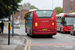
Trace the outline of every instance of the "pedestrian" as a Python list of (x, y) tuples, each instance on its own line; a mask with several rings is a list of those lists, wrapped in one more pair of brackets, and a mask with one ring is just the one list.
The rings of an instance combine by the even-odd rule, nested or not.
[(4, 26), (4, 22), (2, 20), (1, 25), (1, 31), (3, 34)]
[(1, 32), (1, 22), (0, 24), (0, 34)]

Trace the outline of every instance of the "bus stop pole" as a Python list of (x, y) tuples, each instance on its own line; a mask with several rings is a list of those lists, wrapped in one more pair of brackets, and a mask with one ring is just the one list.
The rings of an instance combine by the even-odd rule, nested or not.
[(12, 36), (14, 36), (14, 0), (13, 1), (13, 11), (12, 22)]
[(12, 23), (12, 36), (14, 36), (14, 10), (13, 12)]

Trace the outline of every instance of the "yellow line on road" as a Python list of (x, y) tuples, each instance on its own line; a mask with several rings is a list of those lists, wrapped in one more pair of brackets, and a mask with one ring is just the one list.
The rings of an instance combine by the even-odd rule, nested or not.
[(27, 50), (27, 46), (26, 45), (24, 50)]
[[(27, 50), (27, 46), (26, 45), (24, 50)], [(27, 43), (26, 44), (28, 44), (28, 42), (29, 42), (27, 38), (26, 37)]]
[[(25, 46), (25, 50), (28, 50), (26, 49), (30, 50), (30, 46)], [(27, 44), (31, 44), (31, 40), (30, 39), (26, 39), (28, 40), (27, 43)], [(28, 47), (28, 48), (27, 49), (27, 47)]]
[[(30, 50), (30, 46), (28, 46), (28, 50)], [(29, 44), (31, 44), (31, 40), (29, 38), (30, 42)]]
[[(26, 40), (27, 41), (26, 44), (31, 44), (31, 40), (26, 38), (27, 37), (24, 37)], [(29, 50), (30, 50), (30, 46), (29, 46), (25, 46), (24, 50), (27, 50), (27, 47), (28, 47), (28, 50)], [(14, 33), (16, 33), (23, 37), (22, 35), (17, 32)]]

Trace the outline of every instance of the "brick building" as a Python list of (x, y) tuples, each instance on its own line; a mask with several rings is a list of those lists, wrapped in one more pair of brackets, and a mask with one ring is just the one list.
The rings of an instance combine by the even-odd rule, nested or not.
[[(26, 20), (24, 18), (26, 13), (28, 12), (30, 8), (28, 7), (24, 7), (21, 5), (20, 9), (21, 7), (21, 11), (17, 12), (16, 12), (14, 16), (14, 20), (20, 20), (20, 14), (21, 16), (21, 22), (24, 22)], [(20, 13), (21, 12), (21, 15)]]
[(18, 19), (19, 13), (19, 12), (16, 12), (14, 16), (14, 20), (20, 20)]
[[(69, 0), (69, 12), (74, 11), (75, 13), (75, 0)], [(63, 10), (65, 10), (65, 14), (66, 13), (68, 13), (68, 0), (63, 0)], [(65, 6), (64, 6), (64, 5), (65, 5)], [(64, 8), (65, 7), (65, 9)]]

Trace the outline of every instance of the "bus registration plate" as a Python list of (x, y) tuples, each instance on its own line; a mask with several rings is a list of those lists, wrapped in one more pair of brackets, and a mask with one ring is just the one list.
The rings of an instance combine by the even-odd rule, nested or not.
[(49, 29), (42, 29), (43, 31), (47, 31)]

